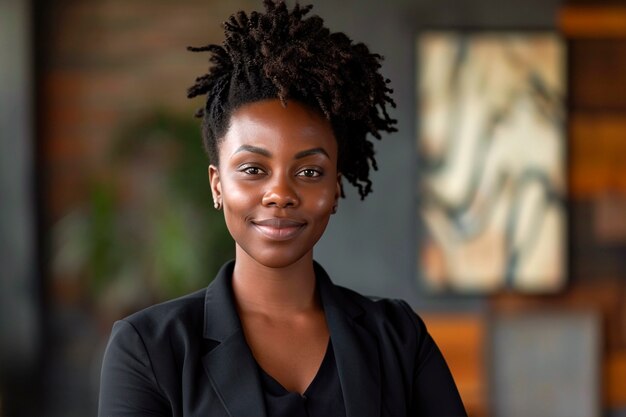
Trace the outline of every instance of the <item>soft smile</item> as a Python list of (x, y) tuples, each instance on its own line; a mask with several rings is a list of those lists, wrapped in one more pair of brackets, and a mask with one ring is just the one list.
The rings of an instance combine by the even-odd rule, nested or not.
[(252, 221), (252, 223), (255, 227), (258, 230), (265, 236), (273, 240), (282, 241), (291, 239), (297, 235), (304, 227), (306, 223), (301, 221), (284, 218), (268, 218), (270, 219), (256, 220)]

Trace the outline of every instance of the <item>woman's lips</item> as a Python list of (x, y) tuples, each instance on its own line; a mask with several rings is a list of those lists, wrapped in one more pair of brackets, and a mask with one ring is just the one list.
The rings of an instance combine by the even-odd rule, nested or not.
[(269, 218), (271, 219), (256, 220), (251, 223), (265, 236), (273, 240), (283, 241), (288, 240), (296, 236), (304, 227), (306, 223), (301, 221), (291, 219), (279, 218)]

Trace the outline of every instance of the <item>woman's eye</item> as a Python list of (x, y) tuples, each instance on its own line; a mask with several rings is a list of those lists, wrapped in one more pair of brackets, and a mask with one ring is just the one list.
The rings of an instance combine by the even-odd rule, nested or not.
[(318, 170), (314, 169), (304, 169), (297, 174), (300, 176), (306, 177), (308, 178), (319, 177), (321, 174)]
[(258, 175), (262, 173), (262, 171), (260, 168), (256, 167), (249, 167), (245, 168), (241, 171), (249, 175)]

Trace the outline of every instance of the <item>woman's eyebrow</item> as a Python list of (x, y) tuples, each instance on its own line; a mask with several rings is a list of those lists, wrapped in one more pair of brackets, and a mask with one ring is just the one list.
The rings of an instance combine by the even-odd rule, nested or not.
[(295, 155), (294, 159), (299, 159), (312, 155), (320, 154), (324, 155), (328, 158), (330, 159), (330, 157), (326, 151), (323, 148), (319, 147), (299, 152)]
[[(242, 145), (233, 153), (236, 154), (242, 152), (249, 152), (258, 154), (269, 158), (272, 156), (271, 152), (263, 148), (251, 145)], [(330, 157), (326, 151), (323, 148), (319, 147), (298, 152), (294, 157), (294, 159), (300, 159), (308, 156), (320, 154), (325, 156), (330, 159)]]
[(233, 153), (236, 154), (240, 152), (249, 152), (259, 154), (268, 158), (272, 156), (272, 154), (267, 150), (266, 149), (255, 146), (249, 145), (242, 145)]

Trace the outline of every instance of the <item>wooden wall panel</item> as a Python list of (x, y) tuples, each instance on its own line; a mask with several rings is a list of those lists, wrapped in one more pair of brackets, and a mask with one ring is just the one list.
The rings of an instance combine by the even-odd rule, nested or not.
[(570, 116), (570, 191), (573, 199), (592, 198), (599, 193), (610, 192), (618, 192), (626, 194), (626, 115), (609, 113), (602, 114), (596, 113), (575, 113)]
[(607, 4), (607, 1), (603, 1), (602, 4), (591, 5), (587, 4), (572, 5), (563, 8), (558, 17), (558, 24), (562, 31), (570, 38), (607, 38), (626, 37), (626, 6), (618, 4)]
[(427, 326), (430, 333), (444, 355), (456, 382), (465, 406), (470, 416), (475, 417), (483, 417), (488, 416), (488, 387), (487, 373), (488, 365), (485, 359), (485, 345), (487, 338), (487, 319), (479, 314), (436, 314), (432, 313), (427, 315), (421, 314)]
[(612, 111), (626, 111), (626, 39), (585, 39), (581, 40), (572, 40), (569, 45), (571, 89), (570, 94), (571, 107), (575, 110)]
[(626, 350), (611, 352), (605, 360), (604, 369), (604, 381), (605, 391), (604, 401), (610, 409), (621, 409), (626, 408)]

